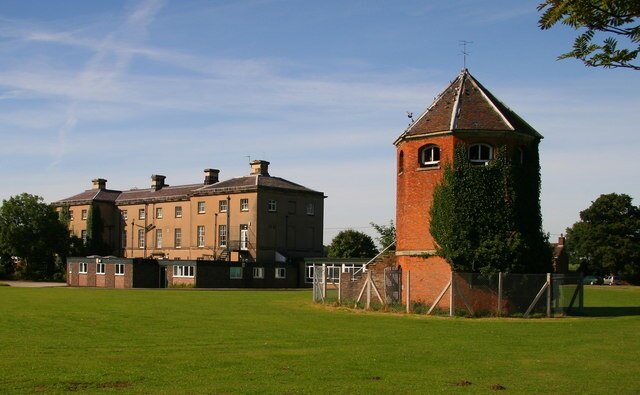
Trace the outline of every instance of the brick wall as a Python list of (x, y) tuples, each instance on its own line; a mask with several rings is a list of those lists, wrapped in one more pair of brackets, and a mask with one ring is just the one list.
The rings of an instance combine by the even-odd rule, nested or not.
[[(451, 267), (443, 258), (435, 256), (430, 257), (408, 256), (398, 256), (397, 261), (402, 270), (402, 302), (406, 304), (407, 296), (406, 292), (408, 288), (407, 275), (410, 275), (410, 300), (414, 302), (422, 302), (430, 307), (451, 279)], [(438, 304), (439, 308), (445, 309), (449, 307), (449, 290)]]
[[(451, 136), (441, 136), (425, 139), (405, 140), (399, 144), (397, 151), (397, 158), (399, 162), (401, 151), (403, 158), (403, 171), (398, 173), (397, 177), (396, 218), (397, 241), (396, 249), (400, 251), (409, 250), (434, 250), (434, 243), (429, 231), (430, 218), (429, 214), (432, 204), (432, 196), (435, 186), (439, 184), (443, 175), (443, 164), (451, 162), (454, 152), (454, 145), (457, 139)], [(420, 150), (423, 146), (434, 144), (440, 146), (440, 166), (432, 168), (420, 167), (419, 160)]]
[[(359, 277), (353, 280), (351, 273), (340, 273), (340, 297), (342, 302), (354, 302), (356, 301), (366, 282), (368, 274), (364, 273)], [(394, 262), (394, 260), (389, 258), (379, 264), (375, 264), (369, 265), (369, 271), (371, 274), (371, 278), (382, 298), (385, 299), (385, 284), (384, 269), (391, 266), (390, 262)], [(379, 300), (372, 289), (372, 302), (379, 303)], [(362, 303), (366, 302), (366, 295), (363, 294)]]

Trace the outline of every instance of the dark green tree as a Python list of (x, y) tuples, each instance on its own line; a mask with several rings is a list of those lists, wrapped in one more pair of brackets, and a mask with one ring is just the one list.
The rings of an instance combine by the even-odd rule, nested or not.
[(634, 206), (631, 197), (625, 194), (610, 193), (602, 195), (592, 203), (590, 207), (580, 212), (580, 220), (567, 230), (567, 248), (572, 262), (586, 264), (587, 271), (599, 275), (617, 274), (635, 283), (640, 283), (640, 206)]
[[(549, 29), (559, 22), (577, 30), (586, 29), (574, 41), (573, 50), (559, 56), (559, 59), (574, 58), (581, 60), (586, 66), (610, 68), (628, 68), (640, 71), (640, 66), (633, 63), (640, 52), (640, 2), (636, 0), (546, 0), (538, 6), (538, 11), (544, 10), (539, 20), (539, 27), (544, 30)], [(619, 48), (617, 38), (625, 40), (625, 46), (630, 48)], [(594, 39), (598, 39), (603, 36), (601, 43), (593, 43)]]
[(92, 202), (87, 217), (87, 235), (86, 252), (90, 255), (109, 255), (111, 252), (109, 248), (103, 240), (104, 224), (99, 206)]
[[(389, 225), (379, 225), (373, 222), (370, 223), (373, 228), (377, 231), (378, 235), (376, 238), (376, 240), (380, 246), (381, 250), (389, 246), (395, 242), (396, 238), (396, 229), (393, 220), (389, 220)], [(395, 246), (391, 246), (390, 250), (395, 250)]]
[(375, 256), (378, 252), (375, 246), (373, 239), (365, 233), (349, 229), (340, 232), (333, 238), (332, 242), (329, 246), (328, 256), (332, 258), (370, 258)]
[(430, 231), (438, 245), (437, 253), (448, 261), (456, 272), (477, 272), (490, 274), (498, 272), (544, 272), (550, 270), (550, 252), (547, 240), (543, 233), (539, 201), (539, 163), (536, 144), (529, 147), (523, 155), (527, 160), (523, 163), (510, 156), (506, 147), (497, 148), (495, 159), (485, 166), (472, 165), (467, 159), (466, 146), (457, 145), (453, 163), (445, 166), (443, 181), (435, 188), (431, 212)]
[(68, 230), (59, 220), (58, 214), (53, 207), (44, 203), (42, 198), (34, 195), (24, 193), (4, 201), (0, 210), (0, 250), (12, 256), (20, 257), (20, 264), (18, 272), (22, 277), (38, 279), (45, 278), (52, 278), (56, 270), (55, 261), (55, 254), (65, 255), (68, 247)]
[(0, 279), (5, 278), (9, 278), (14, 274), (15, 270), (12, 257), (6, 253), (0, 253)]

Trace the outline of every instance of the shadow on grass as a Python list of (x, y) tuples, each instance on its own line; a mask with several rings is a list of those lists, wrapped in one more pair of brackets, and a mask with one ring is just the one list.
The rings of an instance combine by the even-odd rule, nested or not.
[(618, 307), (612, 306), (614, 307), (584, 307), (582, 312), (577, 311), (572, 311), (567, 315), (574, 316), (599, 317), (611, 317), (634, 316), (640, 316), (640, 306), (632, 306)]

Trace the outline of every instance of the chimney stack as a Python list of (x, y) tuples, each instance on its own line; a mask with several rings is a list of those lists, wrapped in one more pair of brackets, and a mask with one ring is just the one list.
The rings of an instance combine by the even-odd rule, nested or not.
[(216, 169), (212, 169), (210, 168), (204, 170), (205, 177), (204, 180), (204, 185), (211, 185), (217, 183), (219, 180), (219, 176), (220, 170)]
[(561, 234), (558, 239), (558, 245), (565, 245), (565, 236), (562, 234)]
[(263, 160), (255, 160), (250, 163), (251, 167), (251, 171), (250, 175), (258, 175), (269, 176), (268, 169), (270, 162)]
[(165, 183), (166, 176), (162, 175), (152, 175), (151, 178), (152, 182), (151, 187), (154, 191), (157, 191), (166, 186)]
[(102, 190), (106, 189), (106, 187), (107, 179), (97, 178), (92, 180), (92, 189), (97, 189)]

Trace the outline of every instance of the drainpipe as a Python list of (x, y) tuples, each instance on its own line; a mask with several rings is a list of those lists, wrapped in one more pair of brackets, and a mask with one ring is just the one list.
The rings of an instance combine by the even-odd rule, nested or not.
[(214, 230), (213, 228), (214, 235), (213, 254), (214, 260), (216, 260), (217, 256), (217, 237), (218, 227), (217, 223), (218, 219), (218, 213), (215, 213), (214, 216)]

